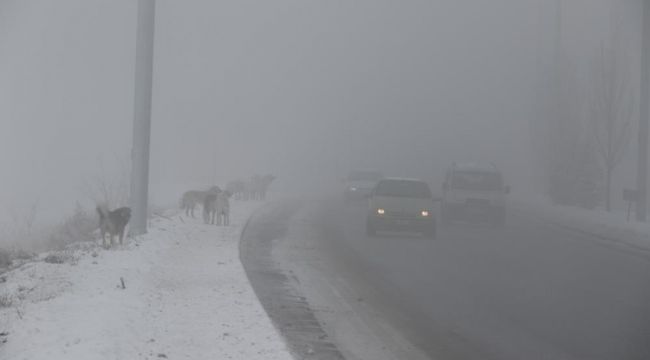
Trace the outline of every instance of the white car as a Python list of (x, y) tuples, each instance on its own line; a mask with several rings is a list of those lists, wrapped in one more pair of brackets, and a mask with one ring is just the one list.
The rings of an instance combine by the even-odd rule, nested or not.
[(345, 180), (344, 199), (347, 201), (365, 199), (369, 196), (379, 180), (383, 178), (381, 172), (374, 170), (356, 170), (351, 172)]
[(484, 165), (471, 163), (467, 164), (454, 164), (448, 169), (443, 186), (443, 197), (441, 207), (441, 217), (444, 222), (460, 219), (470, 220), (479, 219), (486, 219), (500, 226), (505, 225), (506, 217), (506, 196), (511, 189), (503, 184), (502, 174), (495, 165), (491, 164)]
[(434, 203), (430, 189), (427, 183), (416, 179), (387, 178), (379, 181), (372, 193), (369, 200), (369, 207), (366, 226), (367, 236), (375, 236), (378, 231), (409, 231), (421, 233), (427, 237), (432, 238), (436, 237), (436, 220), (433, 213)]

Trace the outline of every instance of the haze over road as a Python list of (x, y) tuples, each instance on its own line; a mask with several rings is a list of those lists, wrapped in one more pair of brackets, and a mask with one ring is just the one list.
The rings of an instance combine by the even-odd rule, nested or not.
[(348, 269), (359, 269), (364, 279), (389, 299), (381, 300), (395, 305), (394, 311), (408, 315), (410, 330), (420, 334), (414, 341), (433, 357), (467, 359), (648, 359), (650, 355), (650, 255), (644, 252), (611, 246), (601, 240), (551, 225), (524, 213), (511, 213), (507, 227), (500, 229), (487, 225), (458, 223), (441, 228), (437, 241), (406, 235), (389, 235), (372, 238), (366, 237), (364, 224), (366, 209), (363, 203), (346, 206), (339, 202), (329, 200), (304, 205), (302, 212), (308, 210), (307, 227), (313, 230), (315, 239), (340, 254), (347, 252), (351, 267), (340, 272), (339, 277), (349, 277)]

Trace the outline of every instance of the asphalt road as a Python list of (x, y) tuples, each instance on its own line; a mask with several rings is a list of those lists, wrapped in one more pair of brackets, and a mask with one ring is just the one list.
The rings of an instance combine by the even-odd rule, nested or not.
[(365, 208), (363, 204), (346, 205), (336, 201), (324, 201), (312, 206), (309, 216), (303, 217), (314, 238), (336, 253), (342, 254), (351, 267), (337, 267), (340, 277), (350, 276), (349, 269), (357, 269), (354, 275), (378, 288), (377, 296), (387, 296), (383, 304), (390, 304), (417, 336), (415, 340), (432, 358), (481, 359), (650, 359), (650, 254), (638, 250), (609, 246), (606, 241), (554, 226), (525, 213), (509, 214), (507, 227), (500, 229), (487, 225), (458, 223), (439, 229), (438, 239), (432, 240), (415, 236), (390, 234), (374, 238), (365, 236)]

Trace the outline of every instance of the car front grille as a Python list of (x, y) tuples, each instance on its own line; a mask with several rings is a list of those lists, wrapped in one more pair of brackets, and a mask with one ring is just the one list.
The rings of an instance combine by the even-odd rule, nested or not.
[(406, 219), (410, 219), (418, 217), (416, 213), (405, 212), (401, 211), (387, 211), (387, 216), (394, 218)]

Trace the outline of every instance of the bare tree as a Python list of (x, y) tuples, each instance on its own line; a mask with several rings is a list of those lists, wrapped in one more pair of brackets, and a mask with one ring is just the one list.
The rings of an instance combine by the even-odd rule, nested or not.
[(605, 194), (606, 210), (611, 212), (611, 196), (612, 178), (616, 167), (621, 161), (630, 142), (632, 123), (634, 114), (635, 98), (634, 90), (630, 83), (630, 77), (626, 67), (616, 49), (615, 34), (608, 45), (602, 45), (596, 59), (592, 77), (593, 81), (593, 98), (591, 104), (590, 122), (592, 126), (595, 143), (605, 174)]
[(19, 205), (12, 205), (7, 210), (9, 221), (7, 224), (2, 224), (3, 234), (0, 234), (5, 238), (2, 245), (8, 248), (16, 250), (23, 247), (28, 247), (33, 248), (37, 246), (38, 239), (37, 228), (37, 218), (39, 207), (39, 201), (35, 200), (26, 207), (22, 207)]
[(580, 157), (582, 143), (580, 139), (583, 131), (580, 114), (581, 102), (582, 97), (576, 77), (576, 70), (563, 51), (556, 61), (556, 71), (553, 89), (555, 95), (553, 111), (547, 121), (547, 157), (549, 180), (549, 194), (555, 202), (574, 206), (571, 196), (574, 192), (576, 174), (581, 166)]
[(597, 189), (601, 176), (601, 172), (597, 157), (593, 153), (592, 141), (585, 123), (586, 92), (578, 76), (578, 68), (567, 53), (563, 39), (563, 9), (561, 1), (557, 1), (555, 8), (555, 34), (553, 42), (553, 53), (552, 66), (546, 66), (546, 71), (540, 73), (540, 80), (544, 91), (540, 91), (539, 101), (546, 105), (540, 112), (544, 116), (537, 119), (533, 135), (535, 139), (540, 162), (545, 173), (547, 194), (555, 204), (574, 205), (591, 208), (596, 206), (600, 200)]
[(115, 155), (115, 164), (113, 167), (116, 171), (107, 171), (102, 160), (98, 160), (99, 168), (99, 172), (92, 178), (84, 182), (83, 187), (84, 192), (93, 202), (111, 207), (120, 206), (127, 204), (129, 199), (129, 170), (128, 161), (121, 159)]

